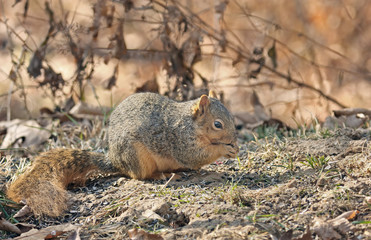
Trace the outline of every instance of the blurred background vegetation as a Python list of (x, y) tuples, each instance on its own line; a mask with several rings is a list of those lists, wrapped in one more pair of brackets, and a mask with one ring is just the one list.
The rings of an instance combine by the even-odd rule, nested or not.
[(264, 107), (264, 113), (289, 125), (308, 123), (315, 118), (322, 121), (335, 109), (347, 107), (370, 107), (371, 97), (371, 2), (366, 0), (235, 0), (175, 1), (115, 0), (111, 1), (99, 0), (82, 1), (76, 0), (0, 0), (0, 120), (37, 117), (42, 112), (68, 111), (80, 101), (102, 108), (106, 106), (111, 107), (134, 92), (147, 91), (159, 92), (177, 100), (186, 100), (198, 97), (209, 89), (216, 90), (233, 113), (254, 112), (258, 115), (257, 106)]

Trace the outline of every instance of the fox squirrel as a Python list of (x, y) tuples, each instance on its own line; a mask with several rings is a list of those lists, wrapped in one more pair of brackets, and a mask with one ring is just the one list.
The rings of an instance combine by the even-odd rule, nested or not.
[(236, 132), (232, 116), (220, 101), (215, 98), (213, 93), (209, 93), (209, 96), (203, 95), (198, 99), (185, 102), (177, 102), (160, 95), (152, 93), (138, 93), (130, 96), (120, 103), (111, 114), (109, 124), (109, 151), (107, 157), (102, 153), (98, 153), (73, 149), (55, 149), (44, 153), (36, 157), (31, 167), (8, 187), (7, 196), (17, 202), (24, 201), (34, 215), (60, 216), (67, 207), (67, 193), (66, 188), (70, 183), (83, 184), (90, 173), (97, 171), (103, 173), (118, 173), (136, 179), (157, 179), (164, 177), (163, 173), (169, 173), (186, 169), (197, 169), (213, 162), (220, 157), (234, 157), (238, 152)]

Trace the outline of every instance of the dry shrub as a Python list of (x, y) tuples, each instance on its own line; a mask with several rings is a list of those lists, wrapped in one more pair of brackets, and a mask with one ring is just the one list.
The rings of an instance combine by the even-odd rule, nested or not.
[[(178, 100), (192, 99), (212, 88), (225, 93), (233, 111), (249, 110), (251, 106), (245, 99), (255, 91), (260, 97), (264, 106), (270, 109), (273, 115), (285, 121), (294, 118), (298, 122), (305, 122), (314, 117), (322, 119), (334, 108), (349, 106), (367, 106), (370, 71), (369, 31), (368, 2), (355, 0), (350, 3), (317, 1), (311, 2), (293, 2), (289, 0), (276, 2), (266, 1), (146, 1), (119, 0), (115, 1), (92, 1), (91, 5), (83, 1), (38, 1), (20, 0), (13, 3), (2, 1), (4, 16), (1, 21), (3, 36), (9, 39), (2, 41), (8, 52), (5, 58), (11, 60), (11, 64), (4, 66), (3, 72), (7, 74), (8, 88), (1, 93), (2, 100), (10, 94), (18, 94), (27, 109), (31, 92), (35, 89), (43, 89), (43, 95), (48, 97), (55, 106), (60, 106), (64, 99), (87, 100), (91, 94), (97, 103), (114, 104), (130, 92), (147, 90), (156, 91)], [(160, 86), (145, 88), (147, 81), (155, 81)], [(136, 80), (130, 85), (130, 73)], [(358, 91), (349, 95), (349, 89)], [(110, 95), (116, 96), (112, 103)]]

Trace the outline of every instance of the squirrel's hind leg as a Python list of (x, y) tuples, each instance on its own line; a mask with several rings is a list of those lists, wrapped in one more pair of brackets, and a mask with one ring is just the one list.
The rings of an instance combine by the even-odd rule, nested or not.
[(173, 157), (169, 156), (163, 156), (150, 150), (147, 146), (140, 142), (137, 141), (132, 143), (127, 142), (124, 144), (119, 145), (117, 144), (111, 144), (110, 149), (109, 156), (112, 163), (116, 168), (120, 170), (122, 174), (126, 175), (134, 179), (164, 179), (168, 178), (172, 174), (167, 174), (185, 168), (177, 162)]
[(147, 179), (147, 169), (151, 166), (150, 163), (152, 161), (144, 161), (148, 164), (143, 164), (143, 162), (139, 155), (138, 150), (140, 151), (135, 144), (130, 144), (126, 141), (120, 144), (114, 143), (110, 143), (109, 158), (115, 168), (119, 170), (121, 174), (122, 174), (134, 179)]

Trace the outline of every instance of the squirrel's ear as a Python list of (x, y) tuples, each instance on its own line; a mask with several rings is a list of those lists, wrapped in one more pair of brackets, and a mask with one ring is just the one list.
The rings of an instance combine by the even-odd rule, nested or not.
[(214, 90), (210, 90), (209, 93), (209, 97), (211, 97), (217, 99), (218, 99), (218, 97), (215, 91)]
[(199, 100), (197, 104), (193, 106), (192, 111), (193, 117), (196, 118), (198, 116), (203, 116), (208, 109), (210, 102), (208, 96), (204, 95), (202, 95)]

